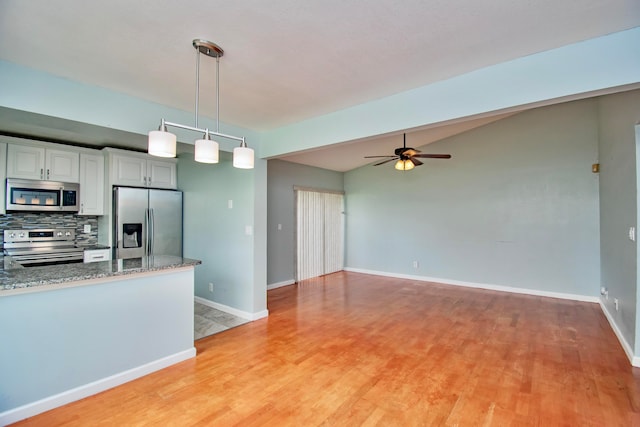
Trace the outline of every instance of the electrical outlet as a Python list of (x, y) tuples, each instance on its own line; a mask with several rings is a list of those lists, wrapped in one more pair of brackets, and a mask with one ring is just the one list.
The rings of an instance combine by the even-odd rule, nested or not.
[(419, 268), (419, 262), (417, 261), (413, 261), (413, 268), (415, 269)]
[(209, 285), (209, 292), (213, 292), (213, 283), (210, 282)]
[(91, 231), (91, 225), (89, 224), (85, 224), (83, 228), (83, 232), (86, 233), (90, 233)]
[(636, 237), (636, 232), (635, 227), (631, 226), (630, 228), (629, 226), (628, 236), (631, 241), (635, 241)]
[(619, 301), (616, 297), (614, 300), (615, 310), (618, 311), (619, 311)]

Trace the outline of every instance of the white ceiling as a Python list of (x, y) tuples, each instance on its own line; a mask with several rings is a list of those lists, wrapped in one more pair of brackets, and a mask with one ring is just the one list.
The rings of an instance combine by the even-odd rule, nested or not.
[[(325, 0), (253, 0), (223, 1), (116, 0), (102, 1), (70, 0), (0, 0), (0, 59), (193, 112), (196, 52), (191, 45), (192, 38), (205, 38), (218, 44), (226, 51), (220, 62), (220, 120), (257, 131), (268, 130), (424, 85), (476, 69), (640, 25), (640, 1), (636, 0), (466, 0), (373, 0), (363, 1)], [(202, 57), (200, 114), (215, 117), (214, 61)], [(304, 153), (296, 160), (304, 163)]]

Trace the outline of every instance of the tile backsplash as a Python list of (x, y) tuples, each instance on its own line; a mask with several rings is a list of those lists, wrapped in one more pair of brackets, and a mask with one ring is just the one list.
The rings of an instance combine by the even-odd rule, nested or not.
[[(0, 216), (0, 245), (4, 245), (3, 236), (4, 229), (28, 229), (51, 228), (74, 228), (76, 231), (76, 244), (81, 247), (98, 245), (98, 216), (80, 216), (70, 213), (9, 213)], [(84, 233), (84, 225), (91, 225), (91, 233)]]

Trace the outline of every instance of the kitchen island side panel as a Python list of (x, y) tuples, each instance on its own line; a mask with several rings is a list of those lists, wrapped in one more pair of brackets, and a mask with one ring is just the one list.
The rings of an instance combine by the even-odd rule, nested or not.
[(106, 283), (47, 291), (6, 296), (0, 299), (0, 418), (8, 411), (58, 395), (180, 353), (194, 351), (193, 338), (193, 325), (194, 269), (189, 268), (148, 275), (143, 274), (116, 278)]

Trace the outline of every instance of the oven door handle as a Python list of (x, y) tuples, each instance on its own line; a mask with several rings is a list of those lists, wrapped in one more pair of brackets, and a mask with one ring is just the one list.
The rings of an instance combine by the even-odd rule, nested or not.
[(74, 252), (76, 253), (64, 253), (46, 254), (14, 255), (10, 255), (13, 260), (23, 263), (31, 262), (52, 261), (56, 261), (61, 259), (65, 259), (74, 260), (83, 258), (83, 253)]

